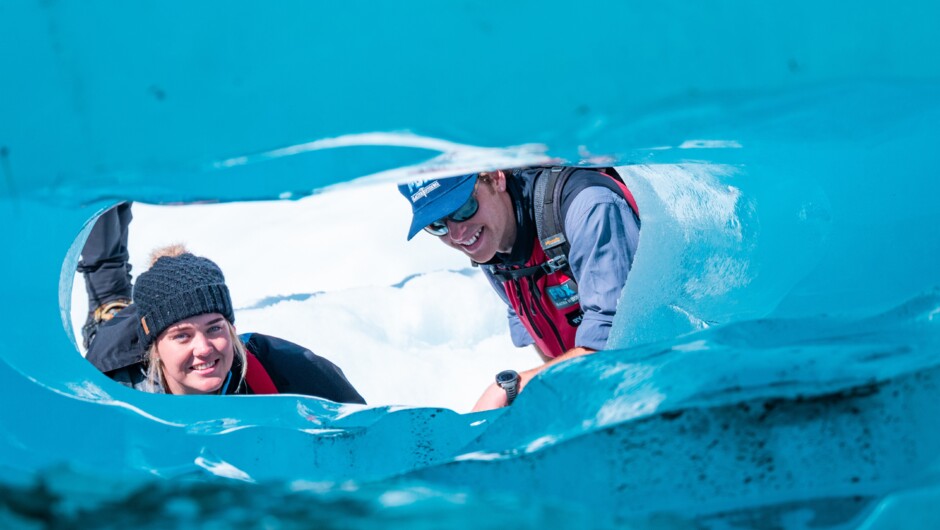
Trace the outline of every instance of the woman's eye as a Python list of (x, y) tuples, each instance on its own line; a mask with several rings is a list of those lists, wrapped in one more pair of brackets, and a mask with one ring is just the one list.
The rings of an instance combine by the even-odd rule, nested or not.
[(184, 333), (179, 333), (172, 336), (172, 340), (177, 341), (184, 341), (188, 338), (188, 334)]
[(211, 326), (208, 330), (209, 333), (215, 334), (221, 332), (223, 328), (221, 326), (215, 325), (216, 326)]

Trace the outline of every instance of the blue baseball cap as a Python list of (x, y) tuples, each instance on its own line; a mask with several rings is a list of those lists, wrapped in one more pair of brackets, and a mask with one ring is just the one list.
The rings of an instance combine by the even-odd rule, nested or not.
[(477, 173), (460, 176), (419, 181), (398, 185), (399, 192), (411, 202), (413, 217), (407, 239), (410, 240), (427, 225), (451, 214), (466, 202), (472, 193), (479, 174)]

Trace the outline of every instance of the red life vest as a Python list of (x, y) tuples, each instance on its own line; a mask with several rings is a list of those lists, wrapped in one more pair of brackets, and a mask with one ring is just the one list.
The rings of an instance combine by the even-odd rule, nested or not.
[[(548, 258), (536, 235), (531, 257), (524, 265), (515, 269), (536, 268), (536, 272), (530, 275), (506, 280), (502, 284), (511, 305), (543, 354), (549, 357), (554, 358), (575, 347), (575, 335), (583, 317), (576, 281), (570, 274), (570, 266), (551, 272), (543, 270)], [(605, 174), (615, 181), (623, 196), (638, 218), (639, 214), (637, 205), (631, 193), (620, 180)]]
[[(553, 358), (574, 347), (575, 335), (583, 315), (580, 305), (577, 291), (572, 289), (571, 277), (560, 270), (550, 274), (540, 273), (503, 282), (503, 287), (511, 305), (543, 354)], [(536, 243), (531, 257), (524, 267), (536, 266), (548, 260), (541, 247)], [(559, 299), (557, 303), (549, 296), (553, 295)]]

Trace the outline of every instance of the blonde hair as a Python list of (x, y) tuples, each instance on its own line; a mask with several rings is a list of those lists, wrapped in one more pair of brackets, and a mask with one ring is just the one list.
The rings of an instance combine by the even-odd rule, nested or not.
[[(164, 393), (171, 393), (166, 384), (166, 380), (163, 370), (162, 362), (159, 357), (157, 346), (159, 340), (155, 340), (151, 345), (147, 353), (147, 360), (148, 364), (146, 374), (147, 381), (151, 387), (151, 392), (157, 391), (157, 389), (162, 389)], [(233, 345), (234, 357), (238, 362), (240, 366), (237, 391), (244, 382), (247, 371), (247, 357), (245, 345), (238, 336), (233, 325), (227, 320), (223, 320), (228, 330), (230, 339)]]

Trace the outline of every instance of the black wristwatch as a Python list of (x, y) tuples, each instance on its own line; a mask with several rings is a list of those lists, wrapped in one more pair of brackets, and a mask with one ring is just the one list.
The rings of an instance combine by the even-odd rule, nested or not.
[(518, 373), (513, 370), (504, 370), (496, 375), (496, 383), (507, 393), (507, 404), (511, 405), (516, 397), (518, 392), (518, 387), (520, 378)]

